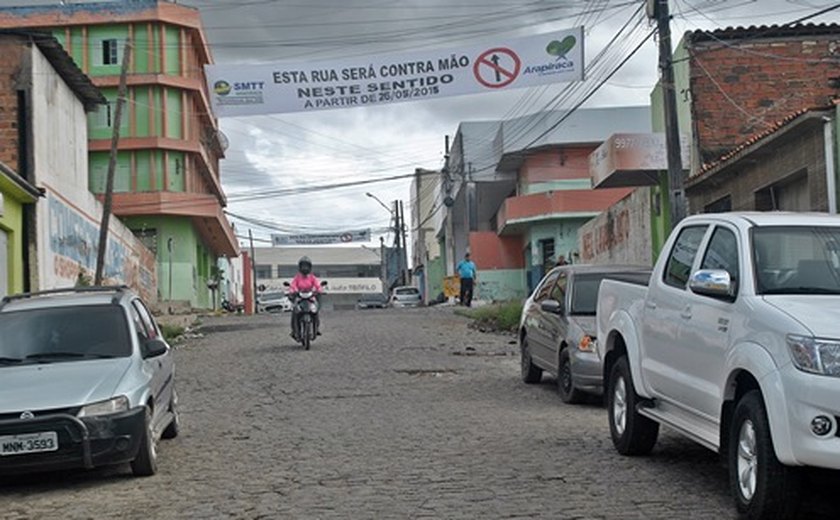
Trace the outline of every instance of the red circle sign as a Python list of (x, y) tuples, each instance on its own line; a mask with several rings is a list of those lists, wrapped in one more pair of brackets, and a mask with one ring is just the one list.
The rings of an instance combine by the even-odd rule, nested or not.
[(501, 88), (506, 86), (513, 82), (518, 76), (521, 68), (521, 60), (515, 52), (507, 48), (500, 47), (491, 49), (481, 54), (476, 60), (473, 67), (474, 76), (479, 83), (488, 88)]

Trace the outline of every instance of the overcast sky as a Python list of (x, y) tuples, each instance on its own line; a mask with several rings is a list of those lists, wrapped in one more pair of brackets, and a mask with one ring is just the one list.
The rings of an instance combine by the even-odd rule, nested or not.
[[(567, 84), (374, 107), (221, 119), (221, 127), (231, 143), (222, 167), (222, 181), (231, 200), (228, 211), (274, 223), (295, 231), (388, 227), (389, 214), (365, 194), (368, 190), (387, 203), (402, 198), (408, 206), (409, 181), (393, 181), (300, 195), (287, 195), (259, 201), (236, 202), (236, 193), (377, 178), (410, 173), (417, 167), (437, 170), (443, 162), (444, 135), (454, 135), (460, 121), (500, 119), (539, 111), (561, 92), (567, 92), (558, 108), (570, 108), (603, 77), (603, 71), (582, 84)], [(521, 36), (584, 25), (587, 64), (601, 52), (621, 26), (630, 20), (642, 1), (614, 0), (184, 0), (178, 2), (200, 8), (211, 48), (217, 64), (272, 63), (379, 55), (419, 49), (450, 48), (493, 41), (493, 37)], [(686, 30), (787, 22), (835, 3), (824, 0), (672, 0), (674, 45)], [(583, 106), (587, 107), (648, 104), (650, 91), (657, 78), (656, 42), (651, 38), (619, 72)], [(612, 64), (624, 57), (652, 28), (646, 20), (610, 49)], [(243, 235), (251, 226), (257, 238), (267, 239), (273, 231), (232, 220)], [(815, 22), (838, 22), (836, 10)], [(0, 0), (0, 5), (34, 4), (23, 0)]]

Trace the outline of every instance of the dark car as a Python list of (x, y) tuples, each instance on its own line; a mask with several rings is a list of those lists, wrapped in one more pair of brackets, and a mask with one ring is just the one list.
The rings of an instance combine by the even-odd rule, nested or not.
[(599, 395), (603, 393), (601, 361), (596, 352), (595, 313), (600, 283), (605, 278), (649, 278), (650, 267), (627, 265), (617, 266), (569, 265), (555, 268), (546, 275), (524, 305), (520, 325), (521, 368), (523, 380), (527, 383), (539, 383), (543, 370), (556, 375), (559, 395), (564, 402), (571, 403), (581, 402), (586, 393)]
[(384, 294), (378, 293), (373, 293), (369, 294), (365, 294), (360, 297), (357, 302), (357, 309), (382, 308), (386, 308), (388, 301)]

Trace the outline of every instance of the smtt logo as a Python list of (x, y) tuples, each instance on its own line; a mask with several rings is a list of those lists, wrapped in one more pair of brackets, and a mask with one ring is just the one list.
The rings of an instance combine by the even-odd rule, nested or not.
[(215, 82), (214, 87), (214, 92), (221, 96), (227, 96), (231, 92), (232, 88), (228, 82), (224, 80), (220, 80)]

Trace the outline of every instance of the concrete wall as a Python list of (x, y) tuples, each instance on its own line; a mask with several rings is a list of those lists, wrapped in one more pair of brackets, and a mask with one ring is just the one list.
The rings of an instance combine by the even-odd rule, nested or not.
[(794, 129), (788, 134), (768, 143), (745, 159), (717, 173), (709, 180), (686, 189), (691, 213), (704, 213), (708, 205), (725, 197), (731, 197), (731, 210), (736, 211), (750, 211), (763, 208), (756, 207), (758, 197), (756, 192), (762, 189), (800, 175), (805, 176), (808, 194), (809, 210), (823, 212), (828, 210), (828, 198), (827, 189), (823, 122), (819, 120), (810, 123), (799, 129)]
[(478, 280), (475, 291), (475, 299), (497, 302), (502, 301), (517, 300), (526, 298), (528, 293), (526, 279), (526, 274), (524, 269), (496, 269), (494, 270), (480, 270), (478, 273)]
[(583, 225), (578, 232), (578, 238), (581, 263), (606, 265), (623, 264), (652, 265), (651, 230), (651, 208), (648, 189), (638, 189), (595, 218)]
[[(87, 189), (87, 140), (86, 115), (82, 104), (39, 51), (33, 50), (31, 59), (33, 82), (31, 93), (34, 164), (35, 177), (38, 185), (46, 190), (46, 199), (36, 204), (37, 268), (38, 288), (46, 289), (75, 285), (81, 270), (91, 276), (95, 271), (102, 206)], [(128, 284), (150, 302), (156, 299), (156, 280), (154, 259), (151, 253), (115, 216), (110, 223), (104, 275), (108, 282)]]

